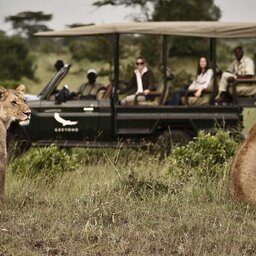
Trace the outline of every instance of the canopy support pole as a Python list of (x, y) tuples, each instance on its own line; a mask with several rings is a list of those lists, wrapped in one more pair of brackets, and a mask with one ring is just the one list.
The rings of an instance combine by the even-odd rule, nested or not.
[(218, 84), (217, 75), (216, 54), (216, 38), (210, 38), (210, 60), (211, 66), (213, 70), (213, 93), (212, 97), (210, 101), (210, 104), (214, 104), (214, 99), (218, 92)]
[(113, 133), (113, 138), (115, 138), (117, 134), (117, 119), (116, 121), (117, 113), (118, 96), (117, 94), (119, 87), (119, 59), (120, 51), (119, 47), (120, 47), (119, 43), (120, 39), (120, 34), (116, 33), (115, 35), (114, 33), (114, 77), (112, 89), (111, 103), (112, 109), (112, 115)]

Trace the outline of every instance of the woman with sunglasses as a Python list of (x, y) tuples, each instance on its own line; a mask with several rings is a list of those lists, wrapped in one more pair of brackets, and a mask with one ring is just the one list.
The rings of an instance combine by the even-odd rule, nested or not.
[(145, 60), (143, 57), (140, 56), (136, 58), (136, 69), (135, 69), (132, 77), (128, 84), (128, 86), (123, 90), (119, 92), (121, 93), (125, 93), (132, 90), (132, 94), (124, 98), (121, 102), (122, 105), (130, 105), (134, 104), (136, 95), (139, 94), (145, 94), (143, 95), (137, 96), (137, 101), (139, 102), (149, 100), (152, 98), (148, 95), (150, 91), (155, 91), (156, 89), (155, 81), (154, 76), (151, 70), (148, 69), (146, 65)]
[(208, 59), (204, 56), (201, 56), (198, 61), (197, 70), (195, 78), (192, 83), (188, 86), (183, 87), (178, 89), (174, 91), (172, 98), (165, 104), (168, 105), (180, 105), (181, 103), (181, 98), (184, 96), (190, 96), (201, 97), (203, 93), (203, 90), (207, 88), (210, 85), (213, 74), (213, 70), (209, 67), (209, 63)]

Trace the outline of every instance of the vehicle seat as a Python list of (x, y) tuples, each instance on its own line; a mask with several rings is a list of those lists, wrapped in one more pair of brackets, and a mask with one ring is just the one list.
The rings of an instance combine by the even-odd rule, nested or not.
[(233, 97), (233, 104), (238, 104), (244, 106), (248, 106), (253, 105), (255, 104), (256, 94), (256, 76), (249, 78), (237, 79), (230, 83), (229, 90), (230, 95), (234, 96)]
[(137, 101), (137, 98), (140, 96), (144, 96), (144, 94), (142, 93), (138, 94), (135, 98), (135, 105), (164, 105), (168, 97), (169, 91), (169, 86), (168, 81), (172, 80), (173, 78), (174, 77), (169, 78), (171, 79), (167, 78), (166, 87), (163, 80), (161, 83), (157, 91), (153, 91), (148, 94), (149, 98), (153, 98), (146, 101)]
[(99, 99), (107, 99), (111, 97), (112, 91), (112, 85), (110, 84), (106, 86), (105, 90), (102, 90), (98, 93), (101, 94), (98, 98)]
[[(203, 95), (200, 97), (190, 96), (182, 97), (181, 101), (182, 103), (182, 105), (194, 105), (203, 106), (212, 104), (216, 96), (217, 92), (214, 88), (214, 79), (213, 77), (209, 86), (209, 87), (204, 90), (203, 91)], [(222, 70), (216, 65), (215, 66), (215, 74), (217, 81), (216, 81), (218, 85), (218, 80), (219, 80), (222, 74)], [(212, 67), (214, 66), (212, 65), (211, 65)]]
[(213, 85), (212, 81), (208, 88), (207, 87), (204, 91), (203, 89), (202, 95), (201, 97), (189, 96), (185, 96), (181, 98), (182, 105), (197, 105), (201, 106), (205, 105), (209, 105), (211, 101), (213, 92)]

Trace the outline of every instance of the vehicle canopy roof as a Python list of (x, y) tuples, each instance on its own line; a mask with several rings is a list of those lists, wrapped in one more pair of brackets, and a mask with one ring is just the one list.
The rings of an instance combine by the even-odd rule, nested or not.
[(185, 36), (199, 37), (212, 38), (247, 38), (256, 37), (256, 22), (227, 22), (205, 21), (171, 21), (167, 22), (139, 22), (123, 23), (119, 23), (96, 25), (91, 25), (74, 28), (72, 28), (56, 31), (40, 32), (35, 34), (35, 36), (52, 37), (70, 37), (79, 36), (107, 34), (151, 34), (162, 35)]

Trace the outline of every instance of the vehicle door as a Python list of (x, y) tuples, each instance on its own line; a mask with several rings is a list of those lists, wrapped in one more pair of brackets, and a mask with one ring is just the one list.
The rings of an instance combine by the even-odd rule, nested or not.
[[(58, 104), (53, 100), (43, 100), (35, 102), (31, 102), (32, 115), (30, 125), (26, 128), (31, 136), (32, 141), (44, 140), (79, 141), (83, 142), (88, 141), (96, 141), (107, 136), (107, 133), (110, 132), (110, 128), (108, 124), (111, 117), (111, 113), (109, 113), (110, 107), (110, 100), (105, 100), (101, 103), (96, 100), (70, 100)], [(104, 131), (106, 127), (106, 135)], [(103, 119), (99, 120), (101, 116)]]

